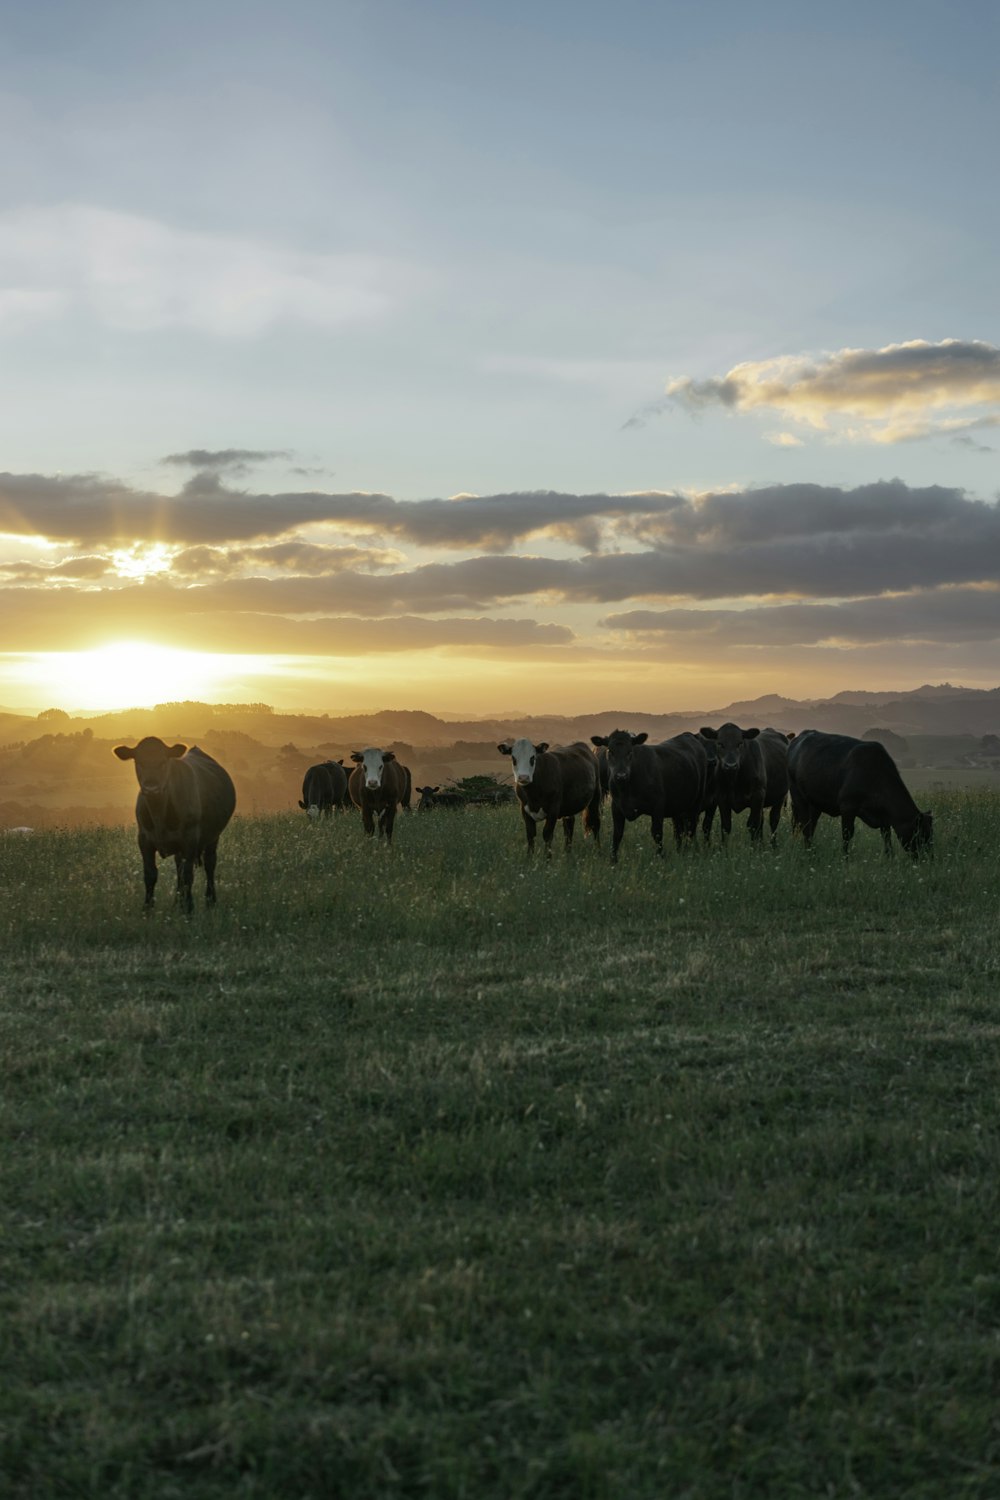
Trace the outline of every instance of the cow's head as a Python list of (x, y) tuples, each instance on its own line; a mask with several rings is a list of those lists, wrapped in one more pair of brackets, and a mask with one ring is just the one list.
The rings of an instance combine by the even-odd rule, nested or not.
[(542, 742), (536, 745), (530, 739), (522, 737), (513, 742), (504, 742), (496, 746), (502, 755), (511, 757), (513, 767), (515, 784), (528, 787), (533, 781), (538, 757), (546, 752), (549, 747), (548, 742)]
[(130, 760), (134, 762), (138, 782), (143, 794), (154, 798), (163, 793), (166, 787), (172, 762), (186, 754), (187, 745), (177, 744), (168, 747), (159, 737), (151, 736), (142, 739), (136, 747), (119, 746), (114, 749), (114, 754), (123, 761)]
[(597, 747), (606, 747), (608, 754), (608, 772), (610, 788), (627, 783), (632, 774), (634, 751), (636, 747), (644, 744), (648, 738), (647, 733), (634, 734), (630, 732), (617, 729), (607, 736), (591, 736), (591, 742)]
[(929, 811), (918, 811), (916, 821), (909, 836), (904, 842), (904, 846), (915, 858), (924, 853), (932, 853), (933, 843), (933, 814)]
[(352, 752), (351, 759), (362, 768), (365, 785), (369, 790), (376, 790), (381, 787), (384, 768), (387, 763), (395, 760), (394, 752), (381, 750), (376, 748), (369, 748), (362, 752)]
[(717, 730), (704, 726), (699, 732), (702, 738), (715, 742), (718, 770), (724, 773), (733, 774), (738, 770), (743, 754), (744, 745), (758, 737), (760, 731), (756, 727), (744, 730), (735, 724), (728, 721)]
[(303, 800), (300, 799), (298, 804), (301, 809), (305, 810), (310, 821), (314, 821), (318, 819), (320, 815), (320, 809), (318, 804), (314, 802), (308, 804)]
[(432, 809), (434, 805), (436, 795), (440, 789), (439, 786), (431, 786), (427, 786), (413, 788), (419, 795), (419, 799), (417, 807), (418, 812)]

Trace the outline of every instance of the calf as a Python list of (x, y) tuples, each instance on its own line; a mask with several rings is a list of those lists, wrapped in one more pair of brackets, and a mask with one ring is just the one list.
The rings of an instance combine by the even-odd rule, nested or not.
[(651, 833), (658, 855), (663, 855), (663, 824), (668, 817), (673, 823), (676, 845), (680, 848), (685, 837), (693, 836), (704, 802), (708, 752), (696, 735), (686, 732), (654, 745), (647, 745), (648, 734), (616, 730), (607, 736), (592, 736), (593, 744), (607, 748), (613, 824), (611, 862), (616, 862), (626, 823), (646, 814), (651, 820)]
[[(714, 802), (719, 810), (723, 841), (730, 836), (733, 814), (749, 809), (748, 827), (753, 842), (762, 838), (764, 809), (768, 809), (771, 838), (773, 843), (788, 789), (787, 760), (787, 738), (777, 730), (742, 729), (730, 721), (718, 728), (702, 727), (699, 738), (715, 747)], [(708, 826), (706, 836), (710, 830), (711, 820), (707, 809)]]
[(424, 812), (439, 808), (457, 810), (465, 807), (465, 799), (459, 791), (442, 791), (439, 786), (426, 786), (414, 788), (419, 795), (416, 812)]
[(206, 902), (216, 902), (215, 877), (218, 839), (235, 810), (236, 795), (233, 781), (222, 766), (199, 748), (178, 744), (168, 747), (161, 739), (150, 735), (135, 747), (117, 746), (113, 752), (120, 760), (133, 760), (139, 787), (135, 810), (138, 827), (138, 842), (143, 862), (146, 908), (152, 907), (158, 875), (156, 857), (174, 856), (177, 874), (177, 892), (187, 912), (193, 910), (193, 869), (202, 864), (206, 878)]
[(915, 857), (932, 846), (933, 814), (918, 809), (886, 747), (878, 742), (808, 729), (793, 738), (788, 751), (788, 772), (794, 824), (800, 827), (807, 846), (811, 843), (819, 817), (824, 814), (840, 818), (844, 853), (848, 853), (857, 819), (881, 832), (886, 854), (892, 853), (891, 832), (895, 832), (903, 847)]
[(543, 842), (546, 854), (550, 857), (556, 822), (562, 821), (566, 851), (571, 847), (576, 815), (583, 813), (585, 830), (599, 842), (601, 819), (601, 795), (598, 763), (593, 751), (583, 741), (552, 749), (546, 741), (536, 745), (526, 738), (502, 743), (497, 747), (502, 755), (512, 757), (516, 796), (521, 808), (529, 857), (533, 849), (537, 822), (543, 822)]
[(371, 748), (361, 752), (353, 752), (350, 757), (355, 764), (348, 781), (351, 799), (361, 812), (365, 834), (374, 835), (377, 824), (378, 837), (385, 835), (387, 845), (391, 844), (397, 805), (409, 807), (411, 780), (409, 769), (397, 761), (394, 752)]

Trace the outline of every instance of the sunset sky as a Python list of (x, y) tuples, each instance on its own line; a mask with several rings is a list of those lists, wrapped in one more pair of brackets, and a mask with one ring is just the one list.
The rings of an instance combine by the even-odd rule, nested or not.
[(763, 692), (822, 697), (842, 689), (1000, 683), (1000, 75), (1000, 8), (990, 1), (790, 4), (433, 0), (132, 3), (0, 4), (0, 678), (0, 705), (30, 714), (48, 707), (97, 709), (189, 697), (341, 712), (386, 706), (456, 713), (708, 708)]

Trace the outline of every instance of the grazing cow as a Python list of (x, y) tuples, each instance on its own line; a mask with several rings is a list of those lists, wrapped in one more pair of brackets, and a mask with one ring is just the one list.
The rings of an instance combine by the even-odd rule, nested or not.
[(659, 856), (663, 854), (663, 827), (666, 817), (672, 820), (677, 848), (696, 831), (698, 817), (703, 808), (707, 767), (707, 751), (696, 735), (686, 732), (654, 745), (647, 745), (648, 734), (616, 730), (607, 736), (592, 736), (593, 744), (607, 747), (613, 824), (612, 862), (616, 862), (626, 823), (644, 815), (650, 816), (652, 836)]
[(335, 807), (343, 809), (348, 795), (348, 777), (341, 762), (331, 760), (309, 767), (304, 775), (302, 797), (299, 801), (299, 807), (306, 811), (311, 822), (323, 817), (329, 818)]
[(576, 815), (583, 814), (585, 830), (599, 842), (601, 794), (597, 759), (590, 747), (582, 742), (550, 748), (547, 742), (535, 744), (527, 737), (502, 743), (497, 747), (502, 755), (510, 756), (513, 764), (516, 797), (520, 805), (526, 834), (528, 855), (532, 853), (538, 822), (543, 822), (543, 840), (546, 856), (550, 856), (556, 823), (562, 821), (566, 851), (571, 848)]
[(440, 786), (415, 787), (419, 797), (416, 812), (424, 812), (439, 808), (458, 810), (465, 806), (465, 799), (460, 792), (451, 790), (442, 791)]
[(194, 865), (202, 864), (206, 874), (206, 902), (216, 902), (215, 877), (218, 839), (235, 810), (236, 792), (228, 771), (198, 747), (178, 744), (168, 747), (161, 739), (150, 735), (134, 747), (118, 746), (113, 752), (121, 761), (133, 760), (139, 787), (135, 810), (145, 883), (145, 907), (152, 908), (158, 875), (156, 857), (174, 856), (177, 874), (177, 890), (186, 911), (193, 910), (192, 884)]
[[(731, 831), (733, 813), (749, 809), (748, 827), (753, 842), (762, 837), (764, 809), (769, 809), (769, 825), (773, 844), (788, 789), (787, 760), (788, 741), (785, 735), (773, 729), (743, 729), (728, 721), (717, 730), (707, 727), (701, 728), (700, 739), (715, 746), (714, 802), (719, 810), (723, 841), (727, 839)], [(706, 807), (707, 836), (712, 823)]]
[(811, 843), (820, 814), (840, 817), (844, 852), (848, 853), (857, 819), (881, 832), (886, 853), (892, 854), (891, 831), (895, 831), (903, 847), (915, 857), (932, 846), (933, 814), (918, 809), (887, 749), (879, 742), (807, 729), (793, 738), (788, 751), (788, 769), (794, 824), (801, 828), (806, 844)]
[(385, 835), (387, 845), (391, 844), (397, 804), (409, 809), (411, 790), (411, 772), (397, 760), (393, 752), (370, 747), (362, 752), (352, 752), (351, 758), (355, 765), (348, 780), (351, 799), (361, 812), (365, 833), (370, 836), (374, 834), (377, 823), (378, 837)]

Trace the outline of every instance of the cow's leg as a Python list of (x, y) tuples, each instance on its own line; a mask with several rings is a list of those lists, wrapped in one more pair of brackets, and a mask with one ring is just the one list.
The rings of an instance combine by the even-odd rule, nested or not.
[(841, 814), (842, 847), (845, 858), (849, 853), (855, 830), (856, 813), (846, 811)]
[(546, 817), (543, 828), (543, 841), (546, 857), (550, 858), (552, 851), (552, 844), (557, 823), (559, 821), (556, 815)]
[(525, 829), (527, 843), (527, 847), (526, 851), (529, 858), (532, 856), (536, 833), (536, 827), (535, 820), (529, 816), (522, 806), (522, 817)]
[(195, 860), (193, 855), (185, 854), (176, 856), (178, 869), (178, 897), (186, 913), (191, 913), (193, 909), (193, 876)]
[(612, 836), (611, 863), (617, 863), (618, 851), (624, 834), (626, 819), (623, 810), (613, 802), (612, 807)]
[(217, 863), (217, 844), (214, 843), (206, 846), (203, 852), (203, 864), (206, 880), (206, 904), (216, 904), (215, 872)]
[(145, 888), (145, 907), (150, 908), (154, 905), (155, 897), (155, 888), (158, 877), (155, 846), (149, 845), (140, 837), (139, 846), (142, 857)]
[(711, 832), (716, 810), (715, 803), (712, 806), (705, 810), (702, 822), (702, 832), (704, 840), (707, 844), (710, 840)]
[(723, 843), (727, 842), (731, 834), (732, 822), (732, 809), (731, 804), (727, 801), (721, 801), (718, 806), (720, 821), (721, 835)]
[(651, 817), (651, 833), (658, 857), (663, 857), (663, 832), (664, 816), (661, 814), (653, 814)]
[(886, 856), (892, 857), (894, 853), (892, 841), (892, 832), (891, 825), (885, 824), (880, 829), (883, 841), (884, 851)]
[(763, 824), (763, 801), (755, 799), (751, 802), (748, 820), (748, 826), (752, 842), (758, 842), (762, 838)]
[(592, 834), (595, 844), (599, 845), (600, 841), (601, 813), (601, 792), (599, 782), (593, 796), (584, 813), (584, 827), (585, 833)]
[(384, 831), (387, 847), (391, 846), (393, 833), (396, 808), (394, 802), (382, 812), (382, 827)]
[(567, 853), (570, 851), (572, 843), (575, 824), (575, 816), (570, 816), (562, 818), (562, 823), (564, 834), (564, 847)]
[(772, 805), (769, 811), (769, 826), (772, 846), (776, 845), (777, 839), (777, 831), (781, 816), (783, 805), (783, 799)]
[(370, 803), (366, 801), (362, 807), (362, 817), (364, 832), (369, 836), (373, 836), (375, 831), (375, 822), (372, 808)]

